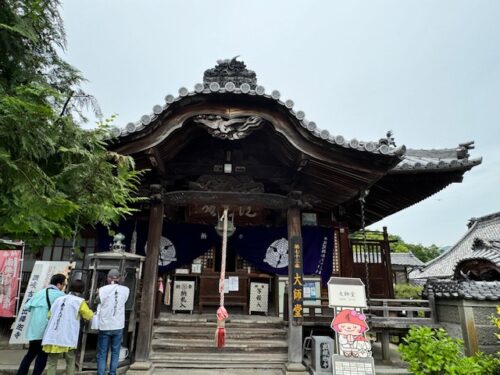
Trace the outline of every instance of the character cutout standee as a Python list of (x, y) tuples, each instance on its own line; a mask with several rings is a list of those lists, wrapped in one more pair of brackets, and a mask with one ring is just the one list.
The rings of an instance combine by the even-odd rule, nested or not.
[(332, 322), (331, 327), (337, 334), (339, 347), (339, 354), (348, 357), (368, 358), (372, 356), (371, 346), (365, 335), (369, 328), (367, 324), (365, 315), (360, 311), (352, 309), (344, 309), (339, 311)]

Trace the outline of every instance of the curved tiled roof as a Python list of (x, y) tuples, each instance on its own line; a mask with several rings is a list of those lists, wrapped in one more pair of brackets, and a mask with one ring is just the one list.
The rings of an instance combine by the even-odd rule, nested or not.
[(419, 267), (417, 266), (422, 266), (425, 264), (419, 259), (410, 251), (411, 252), (405, 253), (395, 253), (391, 252), (391, 264), (395, 265), (412, 266)]
[(408, 149), (403, 157), (403, 159), (396, 167), (392, 169), (390, 173), (398, 173), (440, 171), (444, 169), (449, 170), (461, 170), (481, 164), (482, 158), (469, 159), (469, 155), (468, 150), (474, 148), (474, 142), (469, 142), (458, 145), (456, 149), (422, 150), (418, 150)]
[(282, 100), (280, 92), (277, 89), (268, 94), (263, 86), (257, 85), (253, 90), (248, 83), (243, 83), (238, 87), (232, 82), (228, 82), (222, 87), (216, 82), (211, 82), (208, 86), (201, 83), (195, 84), (193, 92), (182, 86), (178, 91), (178, 96), (169, 95), (165, 96), (165, 105), (154, 105), (152, 113), (143, 115), (139, 121), (126, 124), (123, 128), (114, 127), (110, 136), (121, 138), (139, 132), (152, 124), (174, 103), (182, 100), (187, 97), (217, 94), (239, 95), (251, 97), (260, 96), (275, 102), (288, 111), (290, 115), (296, 118), (300, 125), (314, 136), (335, 145), (356, 150), (378, 154), (391, 155), (403, 155), (406, 150), (405, 146), (393, 147), (381, 141), (360, 141), (356, 138), (348, 139), (341, 135), (333, 135), (327, 130), (323, 130), (318, 127), (315, 122), (307, 120), (305, 113), (301, 110), (294, 111), (295, 104), (293, 100)]
[(116, 127), (112, 129), (111, 137), (119, 139), (141, 131), (152, 124), (173, 104), (188, 97), (221, 94), (253, 97), (260, 96), (278, 104), (297, 120), (300, 125), (314, 136), (331, 144), (360, 151), (378, 154), (402, 156), (406, 150), (405, 146), (392, 147), (388, 139), (382, 139), (377, 142), (371, 142), (360, 141), (354, 138), (350, 140), (341, 135), (333, 135), (327, 130), (322, 130), (312, 121), (307, 120), (305, 113), (301, 110), (293, 110), (295, 104), (293, 100), (282, 100), (279, 90), (273, 90), (267, 94), (264, 86), (258, 85), (255, 72), (246, 68), (245, 62), (236, 60), (238, 56), (232, 59), (218, 60), (216, 66), (204, 72), (204, 82), (195, 84), (193, 90), (183, 87), (179, 88), (177, 96), (169, 95), (165, 96), (165, 104), (153, 106), (152, 113), (143, 115), (139, 121), (126, 124), (122, 129)]
[(458, 261), (455, 267), (460, 263), (467, 261), (478, 260), (484, 260), (490, 262), (496, 266), (496, 267), (500, 268), (500, 240), (497, 239), (493, 240), (483, 240), (479, 238), (475, 238), (473, 246), (473, 250), (470, 255), (468, 255)]
[(204, 73), (204, 83), (196, 83), (192, 91), (185, 87), (180, 87), (176, 96), (170, 94), (165, 96), (165, 103), (153, 106), (151, 113), (143, 115), (139, 121), (127, 123), (123, 128), (116, 127), (112, 129), (111, 136), (125, 142), (124, 138), (132, 134), (140, 132), (151, 126), (172, 106), (188, 97), (199, 97), (217, 94), (236, 95), (250, 97), (262, 97), (278, 104), (306, 130), (315, 137), (333, 145), (364, 152), (402, 157), (402, 161), (393, 168), (389, 173), (415, 173), (448, 170), (465, 170), (481, 163), (482, 158), (469, 159), (468, 150), (473, 148), (473, 142), (461, 144), (455, 149), (427, 150), (407, 150), (404, 145), (396, 147), (390, 134), (378, 141), (360, 141), (356, 138), (348, 139), (341, 135), (332, 135), (328, 130), (319, 128), (314, 121), (308, 121), (303, 110), (294, 110), (295, 103), (292, 99), (283, 100), (278, 90), (273, 90), (268, 93), (263, 85), (258, 85), (255, 72), (247, 69), (245, 63), (235, 59), (219, 60), (215, 68), (209, 69)]
[(455, 266), (462, 260), (469, 257), (473, 257), (478, 254), (477, 250), (473, 250), (473, 244), (478, 237), (484, 241), (492, 240), (496, 240), (500, 238), (500, 211), (493, 214), (471, 219), (469, 225), (469, 229), (465, 234), (448, 252), (429, 262), (422, 270), (413, 271), (410, 275), (411, 279), (447, 278), (451, 278), (454, 274)]

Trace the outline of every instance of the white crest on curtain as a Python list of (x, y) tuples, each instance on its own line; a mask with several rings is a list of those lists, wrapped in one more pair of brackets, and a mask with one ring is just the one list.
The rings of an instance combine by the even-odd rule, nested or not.
[[(167, 238), (162, 236), (161, 238), (158, 265), (161, 266), (166, 266), (173, 262), (177, 260), (176, 256), (176, 252), (174, 244)], [(147, 243), (146, 241), (145, 249), (145, 253), (147, 253)]]
[(271, 266), (275, 268), (283, 268), (288, 266), (288, 241), (284, 237), (273, 242), (268, 248), (266, 252), (266, 255), (263, 261), (267, 263)]

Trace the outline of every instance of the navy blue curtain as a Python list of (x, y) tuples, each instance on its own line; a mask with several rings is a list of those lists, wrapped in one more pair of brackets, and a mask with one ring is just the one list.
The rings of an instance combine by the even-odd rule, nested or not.
[[(283, 227), (270, 228), (258, 226), (260, 227), (238, 227), (235, 232), (228, 240), (228, 247), (237, 253), (248, 262), (260, 270), (268, 273), (286, 275), (288, 271), (287, 228)], [(216, 233), (213, 226), (194, 224), (181, 224), (165, 223), (163, 229), (163, 244), (164, 250), (161, 255), (164, 265), (159, 267), (159, 271), (163, 272), (186, 265), (213, 247), (220, 249), (223, 240)], [(332, 269), (333, 239), (333, 231), (329, 228), (324, 228), (305, 225), (302, 229), (303, 247), (303, 267), (305, 275), (321, 275), (323, 281), (327, 281), (331, 275)], [(144, 256), (148, 229), (147, 222), (137, 222), (137, 253)], [(128, 221), (120, 224), (114, 231), (123, 233), (126, 237), (125, 244), (129, 250), (135, 221)], [(104, 228), (99, 228), (98, 233), (98, 249), (101, 251), (109, 249), (112, 239)]]
[[(259, 269), (268, 273), (284, 275), (288, 274), (288, 251), (283, 255), (283, 247), (287, 242), (287, 227), (272, 228), (262, 227), (242, 227), (237, 229), (235, 233), (229, 240), (229, 245), (244, 259)], [(326, 228), (308, 226), (302, 227), (303, 255), (303, 270), (305, 275), (321, 275), (323, 280), (327, 281), (331, 275), (332, 269), (333, 239), (333, 230)]]

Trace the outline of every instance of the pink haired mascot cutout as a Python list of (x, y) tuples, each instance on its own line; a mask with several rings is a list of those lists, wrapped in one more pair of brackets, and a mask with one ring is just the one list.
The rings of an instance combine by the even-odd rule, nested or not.
[(348, 357), (360, 357), (362, 358), (371, 357), (371, 346), (365, 337), (365, 333), (368, 329), (365, 315), (361, 312), (349, 309), (346, 309), (341, 311), (337, 314), (332, 322), (331, 327), (338, 334), (339, 350), (339, 354)]

